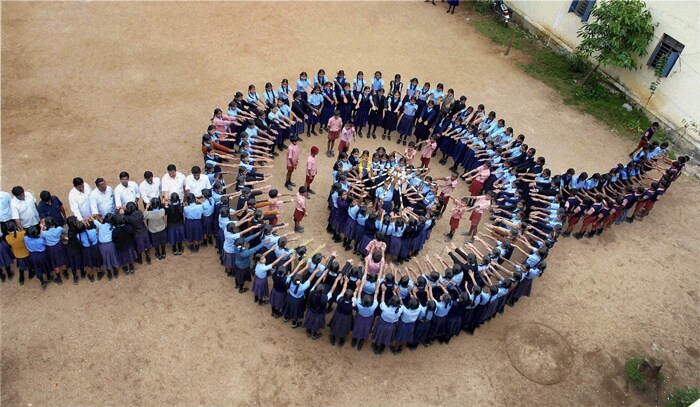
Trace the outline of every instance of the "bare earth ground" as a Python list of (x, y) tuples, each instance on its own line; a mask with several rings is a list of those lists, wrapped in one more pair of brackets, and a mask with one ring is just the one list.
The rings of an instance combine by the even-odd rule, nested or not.
[[(314, 342), (269, 316), (269, 309), (252, 305), (251, 296), (234, 293), (232, 281), (224, 276), (212, 250), (137, 268), (137, 274), (110, 282), (67, 284), (42, 292), (34, 280), (22, 288), (14, 281), (1, 287), (2, 405), (322, 405), (465, 405), (633, 405), (648, 404), (643, 397), (625, 394), (622, 367), (625, 359), (640, 354), (662, 358), (668, 378), (663, 388), (697, 384), (700, 359), (698, 279), (699, 212), (697, 183), (685, 177), (674, 185), (646, 221), (618, 227), (591, 241), (561, 240), (550, 257), (548, 272), (535, 283), (534, 295), (478, 331), (474, 337), (459, 336), (447, 347), (438, 345), (396, 357), (329, 347), (325, 340)], [(383, 70), (387, 82), (395, 72), (445, 84), (496, 111), (544, 155), (555, 172), (570, 167), (599, 172), (622, 160), (634, 145), (613, 135), (593, 119), (563, 105), (555, 92), (527, 76), (511, 63), (527, 56), (502, 57), (502, 51), (470, 29), (461, 10), (453, 16), (425, 3), (2, 3), (2, 190), (20, 184), (36, 194), (46, 187), (66, 201), (72, 177), (79, 175), (88, 180), (104, 175), (113, 186), (121, 169), (138, 179), (146, 168), (160, 175), (171, 161), (184, 170), (199, 161), (198, 142), (214, 107), (224, 107), (234, 92), (254, 82), (260, 91), (265, 83), (323, 67), (330, 74), (343, 67), (347, 72)], [(304, 237), (324, 241), (324, 198), (329, 176), (319, 176), (315, 188), (325, 193), (313, 198)], [(446, 221), (440, 222), (427, 248), (442, 252)], [(282, 187), (282, 168), (275, 168), (274, 185)], [(304, 143), (305, 149), (325, 142), (320, 138)], [(322, 156), (321, 167), (330, 168), (331, 161)], [(374, 148), (380, 143), (363, 141), (362, 146)], [(436, 166), (434, 173), (445, 174), (445, 167)]]

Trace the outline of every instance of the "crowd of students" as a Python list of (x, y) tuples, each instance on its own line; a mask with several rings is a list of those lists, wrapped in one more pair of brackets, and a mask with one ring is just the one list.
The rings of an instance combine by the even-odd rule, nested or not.
[[(367, 85), (360, 71), (352, 82), (341, 71), (330, 80), (321, 69), (311, 82), (303, 71), (292, 92), (285, 78), (277, 90), (268, 82), (261, 98), (252, 84), (246, 96), (237, 92), (226, 115), (217, 108), (202, 139), (203, 169), (195, 165), (186, 177), (172, 163), (160, 179), (147, 170), (140, 185), (122, 171), (115, 189), (98, 177), (93, 190), (80, 178), (75, 178), (68, 199), (72, 216), (68, 216), (60, 198), (42, 190), (38, 204), (33, 195), (17, 185), (10, 193), (0, 192), (0, 261), (2, 281), (13, 278), (16, 267), (22, 285), (25, 271), (45, 288), (50, 281), (60, 284), (71, 273), (74, 282), (118, 278), (120, 271), (133, 275), (136, 265), (164, 259), (168, 253), (183, 255), (185, 244), (193, 254), (203, 247), (214, 246), (225, 271), (241, 294), (249, 290), (246, 283), (252, 281), (253, 299), (258, 305), (270, 304), (272, 316), (291, 321), (292, 328), (303, 327), (310, 338), (317, 339), (328, 326), (330, 343), (343, 346), (348, 338), (359, 351), (371, 337), (374, 353), (448, 342), (463, 331), (469, 333), (531, 292), (533, 279), (545, 272), (547, 255), (559, 236), (568, 236), (580, 225), (576, 238), (601, 233), (615, 222), (642, 220), (684, 168), (687, 158), (669, 159), (665, 144), (653, 143), (647, 131), (646, 142), (627, 164), (620, 164), (604, 174), (569, 171), (556, 176), (520, 135), (480, 104), (475, 109), (440, 83), (434, 90), (413, 78), (405, 88), (398, 73), (388, 85), (390, 98), (384, 97), (384, 81), (379, 70)], [(328, 230), (344, 248), (362, 256), (364, 261), (338, 262), (336, 252), (328, 253), (324, 245), (308, 248), (309, 241), (294, 244), (304, 231), (302, 224), (316, 175), (318, 147), (312, 145), (304, 163), (304, 181), (295, 193), (282, 193), (268, 184), (271, 174), (265, 171), (283, 151), (287, 173), (284, 186), (293, 192), (295, 172), (301, 160), (301, 143), (317, 134), (327, 132), (327, 157), (335, 157), (335, 141), (340, 138), (328, 203)], [(418, 255), (436, 222), (449, 208), (451, 213), (446, 241), (452, 241), (464, 215), (471, 212), (466, 244), (450, 243), (446, 255)], [(396, 129), (403, 152), (380, 147), (372, 153), (351, 147), (360, 137), (376, 138), (377, 129), (388, 143)], [(451, 175), (438, 180), (429, 175), (431, 158), (440, 154), (440, 165), (452, 160)], [(294, 204), (292, 233), (280, 220), (284, 204)], [(468, 183), (469, 195), (454, 197), (460, 178)], [(479, 233), (483, 213), (490, 219)]]

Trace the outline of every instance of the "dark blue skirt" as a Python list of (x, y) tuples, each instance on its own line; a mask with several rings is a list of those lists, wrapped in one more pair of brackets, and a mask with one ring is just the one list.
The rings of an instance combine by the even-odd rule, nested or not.
[(168, 236), (168, 241), (170, 245), (174, 245), (181, 242), (185, 240), (185, 228), (184, 223), (176, 226), (168, 226), (167, 230)]
[(219, 228), (217, 232), (216, 239), (216, 246), (220, 253), (223, 251), (223, 247), (225, 240), (225, 233), (223, 229)]
[(400, 342), (412, 342), (414, 334), (415, 326), (415, 322), (411, 323), (404, 323), (403, 321), (399, 321), (395, 336), (395, 341)]
[(443, 336), (445, 332), (446, 322), (446, 317), (441, 317), (435, 316), (430, 327), (429, 335), (428, 335), (431, 339), (439, 336)]
[(392, 131), (396, 130), (397, 126), (397, 121), (398, 117), (397, 114), (392, 111), (386, 111), (384, 116), (383, 123), (382, 127), (386, 130), (388, 131)]
[(40, 252), (29, 252), (29, 261), (37, 277), (41, 277), (45, 274), (49, 274), (52, 270), (50, 261), (48, 256), (45, 251)]
[(117, 250), (114, 246), (114, 242), (108, 242), (106, 243), (100, 243), (100, 254), (102, 257), (102, 266), (106, 270), (110, 270), (119, 267), (119, 260), (117, 257)]
[[(310, 125), (314, 125), (319, 123), (321, 118), (312, 112), (310, 110), (308, 114), (307, 124)], [(318, 105), (310, 105), (312, 108), (318, 110), (322, 106)]]
[(298, 320), (304, 317), (305, 306), (304, 297), (296, 298), (291, 295), (288, 292), (286, 296), (286, 301), (284, 309), (284, 317), (294, 320)]
[(162, 230), (163, 231), (153, 233), (149, 232), (150, 240), (152, 245), (155, 246), (159, 246), (168, 243), (168, 238), (167, 231), (166, 229)]
[(398, 124), (397, 129), (400, 135), (404, 135), (409, 136), (412, 134), (414, 120), (414, 116), (411, 116), (403, 115), (401, 119)]
[(413, 343), (421, 343), (425, 342), (428, 338), (428, 334), (431, 326), (432, 321), (417, 321), (415, 325), (413, 336)]
[(383, 123), (383, 111), (375, 110), (377, 111), (373, 110), (369, 112), (369, 124), (377, 126), (381, 126)]
[(347, 123), (350, 120), (351, 114), (352, 109), (350, 104), (349, 103), (347, 104), (341, 104), (339, 107), (340, 115), (342, 119), (343, 123)]
[(0, 268), (5, 268), (13, 264), (13, 257), (10, 246), (4, 241), (0, 240)]
[(395, 257), (399, 256), (401, 247), (401, 243), (402, 237), (392, 236), (391, 235), (387, 249), (388, 254), (389, 254)]
[(46, 252), (49, 258), (51, 265), (52, 269), (56, 269), (67, 265), (69, 261), (65, 247), (61, 242), (51, 246), (46, 246)]
[(358, 128), (364, 127), (367, 125), (368, 121), (369, 110), (369, 106), (365, 107), (361, 105), (359, 109), (356, 110), (355, 119), (354, 123), (356, 127), (360, 127)]
[(397, 326), (397, 322), (391, 323), (386, 321), (379, 317), (377, 324), (374, 329), (373, 334), (373, 342), (378, 345), (382, 345), (389, 346), (393, 340)]
[(71, 268), (72, 269), (79, 270), (83, 270), (84, 268), (84, 264), (82, 258), (82, 254), (83, 253), (79, 252), (78, 253), (70, 254), (68, 255), (69, 259), (69, 264)]
[(362, 316), (358, 314), (355, 318), (353, 328), (353, 339), (360, 339), (364, 340), (368, 338), (371, 331), (374, 319), (374, 315), (367, 317)]
[(321, 111), (320, 122), (324, 126), (328, 124), (329, 119), (334, 115), (335, 106), (330, 102), (326, 100), (324, 100), (323, 106)]
[(339, 313), (336, 309), (332, 318), (329, 325), (330, 326), (332, 335), (338, 338), (345, 338), (350, 332), (353, 326), (353, 318), (352, 314), (343, 314)]
[(268, 278), (260, 278), (255, 275), (253, 283), (253, 289), (252, 289), (254, 296), (259, 297), (257, 298), (262, 299), (269, 296), (269, 292)]
[(236, 268), (235, 263), (235, 253), (231, 253), (224, 251), (222, 252), (223, 256), (222, 258), (224, 267), (231, 269), (235, 269)]
[(451, 337), (459, 334), (461, 330), (461, 315), (457, 314), (459, 315), (448, 317), (445, 326), (444, 336)]
[(342, 227), (341, 232), (344, 237), (348, 239), (353, 239), (355, 236), (355, 231), (357, 223), (358, 222), (350, 217), (349, 216)]
[(207, 236), (213, 233), (214, 217), (214, 213), (211, 214), (213, 215), (207, 216), (203, 216), (202, 219), (202, 227), (203, 235)]
[(17, 258), (16, 261), (17, 268), (20, 270), (28, 270), (30, 266), (29, 256), (25, 258)]
[(202, 219), (185, 219), (185, 232), (186, 240), (191, 242), (198, 241), (202, 241), (203, 232)]
[(303, 325), (304, 328), (312, 331), (313, 332), (317, 332), (325, 327), (325, 309), (320, 312), (314, 312), (310, 310), (306, 312), (306, 316)]
[(151, 244), (148, 233), (143, 233), (140, 235), (136, 235), (134, 239), (135, 247), (135, 249), (137, 253), (141, 253), (151, 248)]
[(276, 310), (281, 310), (285, 308), (286, 293), (278, 291), (273, 288), (270, 292), (269, 302), (272, 308)]
[(82, 247), (82, 256), (83, 262), (85, 267), (91, 267), (89, 268), (98, 267), (102, 267), (102, 259), (99, 247), (100, 246), (94, 245), (87, 247)]
[(134, 258), (133, 251), (130, 247), (129, 249), (118, 251), (117, 254), (119, 261), (119, 265), (123, 266), (127, 266), (133, 264), (134, 262)]

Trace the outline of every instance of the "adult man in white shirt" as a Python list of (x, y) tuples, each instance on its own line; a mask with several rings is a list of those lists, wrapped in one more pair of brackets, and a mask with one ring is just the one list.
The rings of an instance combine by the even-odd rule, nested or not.
[(11, 204), (12, 196), (8, 193), (4, 191), (0, 191), (0, 227), (3, 234), (7, 234), (7, 228), (6, 224), (12, 221), (12, 213)]
[(86, 184), (82, 178), (77, 177), (73, 179), (74, 188), (69, 193), (69, 205), (72, 213), (81, 223), (85, 218), (89, 218), (92, 214), (92, 210), (90, 202), (90, 196), (92, 189)]
[(25, 229), (38, 224), (40, 219), (36, 205), (36, 198), (29, 192), (25, 192), (21, 186), (15, 186), (11, 190), (13, 197), (11, 201), (11, 208), (12, 218), (16, 224), (21, 229)]
[(115, 199), (115, 207), (124, 207), (129, 202), (134, 202), (138, 207), (138, 201), (141, 195), (137, 183), (133, 181), (131, 181), (128, 172), (123, 171), (119, 174), (120, 182), (114, 189)]
[(180, 199), (183, 200), (185, 193), (185, 176), (181, 173), (176, 170), (176, 166), (174, 164), (170, 164), (167, 168), (167, 173), (162, 176), (161, 183), (161, 188), (162, 194), (165, 198), (169, 199), (171, 193), (177, 193)]
[(198, 166), (193, 166), (191, 170), (192, 173), (186, 177), (186, 181), (185, 188), (188, 192), (193, 194), (197, 198), (202, 197), (202, 189), (211, 189), (211, 184), (209, 178), (201, 175), (201, 168)]
[(145, 171), (144, 176), (144, 180), (140, 183), (139, 188), (144, 205), (144, 209), (149, 205), (152, 198), (160, 198), (161, 190), (161, 183), (159, 177), (154, 177), (152, 171)]
[(101, 220), (107, 213), (111, 213), (115, 211), (114, 194), (112, 187), (108, 186), (106, 182), (103, 178), (97, 178), (95, 182), (96, 188), (91, 192), (90, 197), (91, 212)]

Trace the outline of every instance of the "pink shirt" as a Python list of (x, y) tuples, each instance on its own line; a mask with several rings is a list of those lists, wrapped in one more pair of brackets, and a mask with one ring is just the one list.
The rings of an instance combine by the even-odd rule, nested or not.
[(455, 190), (458, 183), (457, 179), (453, 180), (449, 177), (445, 178), (446, 183), (442, 186), (442, 193), (446, 196), (451, 196), (451, 195), (454, 191)]
[(491, 205), (490, 202), (489, 198), (485, 197), (479, 197), (478, 199), (477, 197), (474, 207), (474, 212), (482, 214), (487, 211), (488, 211)]
[(302, 211), (300, 212), (305, 212), (306, 208), (305, 198), (302, 194), (298, 193), (297, 192), (295, 199), (295, 210)]
[(291, 166), (295, 168), (296, 168), (297, 164), (298, 164), (300, 151), (300, 147), (297, 143), (297, 145), (289, 143), (287, 151), (287, 166)]
[(224, 132), (226, 131), (226, 126), (227, 126), (232, 123), (232, 121), (233, 117), (231, 117), (227, 116), (223, 114), (221, 118), (215, 117), (213, 120), (213, 124), (215, 127), (217, 131)]
[(491, 174), (490, 169), (489, 169), (482, 165), (482, 166), (478, 167), (478, 171), (476, 173), (474, 177), (474, 180), (482, 183), (486, 181), (486, 180), (490, 175)]
[(422, 151), (422, 155), (420, 155), (424, 158), (428, 158), (431, 157), (437, 146), (437, 142), (432, 141), (432, 142), (427, 143)]
[(272, 211), (278, 211), (282, 208), (283, 202), (281, 199), (277, 198), (272, 198), (268, 199), (269, 204), (268, 208)]
[(412, 164), (414, 158), (416, 154), (417, 153), (415, 149), (407, 147), (404, 151), (404, 155), (408, 164)]
[(461, 205), (457, 204), (452, 210), (452, 212), (451, 217), (455, 219), (461, 219), (466, 211), (467, 211), (467, 207), (465, 205)]
[(339, 131), (342, 127), (342, 119), (339, 117), (336, 118), (335, 116), (330, 118), (327, 124), (327, 127), (329, 131), (333, 131), (334, 132)]
[(316, 158), (310, 155), (307, 157), (306, 166), (306, 174), (309, 176), (314, 177), (317, 173), (317, 162)]
[(341, 140), (347, 142), (345, 143), (350, 143), (355, 137), (355, 129), (353, 128), (348, 129), (344, 127), (341, 133)]

